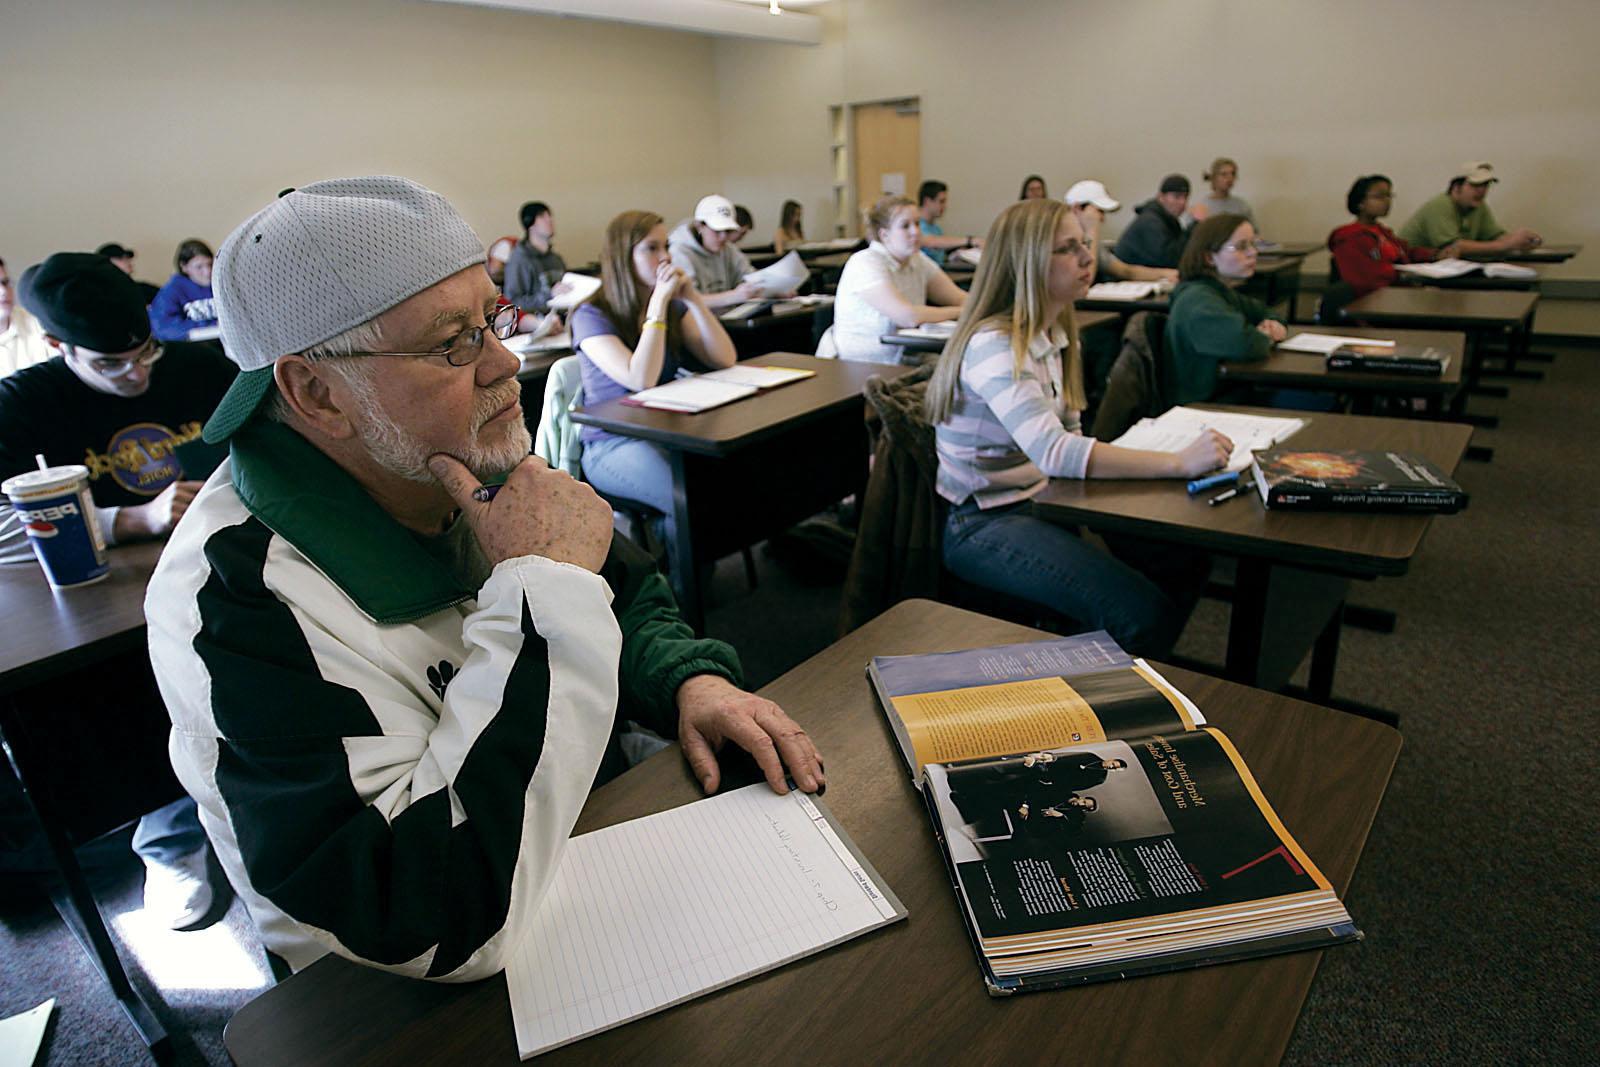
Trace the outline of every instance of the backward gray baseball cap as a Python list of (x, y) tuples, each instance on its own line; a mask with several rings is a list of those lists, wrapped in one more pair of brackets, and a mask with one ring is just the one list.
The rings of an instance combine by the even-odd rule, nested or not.
[(273, 387), (273, 365), (280, 356), (305, 351), (375, 317), (421, 291), (485, 259), (484, 246), (466, 222), (442, 196), (408, 179), (390, 175), (320, 181), (285, 193), (239, 226), (225, 241), (215, 257), (212, 284), (224, 349), (241, 371), (203, 429), (206, 442), (221, 443), (252, 417)]

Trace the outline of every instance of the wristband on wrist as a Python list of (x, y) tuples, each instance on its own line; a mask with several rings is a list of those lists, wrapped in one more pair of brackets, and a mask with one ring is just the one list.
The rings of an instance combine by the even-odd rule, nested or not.
[(663, 330), (667, 330), (667, 324), (663, 319), (651, 318), (647, 318), (644, 324), (645, 328), (654, 328)]

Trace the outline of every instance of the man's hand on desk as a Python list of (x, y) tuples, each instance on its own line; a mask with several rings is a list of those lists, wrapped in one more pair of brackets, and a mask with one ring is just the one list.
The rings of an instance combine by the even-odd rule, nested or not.
[(821, 759), (807, 733), (774, 703), (739, 689), (718, 675), (695, 675), (684, 682), (675, 694), (679, 713), (679, 741), (691, 769), (707, 794), (715, 793), (722, 778), (715, 754), (729, 740), (752, 754), (773, 790), (781, 795), (788, 791), (784, 781), (786, 771), (804, 793), (821, 793), (826, 783)]
[(204, 483), (200, 481), (179, 481), (173, 483), (147, 504), (119, 508), (114, 522), (113, 534), (119, 543), (144, 538), (165, 537), (177, 524)]
[(1287, 336), (1287, 331), (1284, 324), (1274, 319), (1263, 319), (1256, 327), (1258, 331), (1266, 336), (1274, 343), (1282, 342)]

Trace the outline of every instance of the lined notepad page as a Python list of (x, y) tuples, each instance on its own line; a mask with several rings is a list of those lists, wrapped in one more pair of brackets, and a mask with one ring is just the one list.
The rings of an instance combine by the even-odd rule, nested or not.
[(1284, 441), (1307, 424), (1300, 418), (1267, 416), (1247, 413), (1210, 411), (1179, 406), (1171, 408), (1154, 419), (1142, 419), (1111, 444), (1121, 447), (1160, 452), (1178, 452), (1189, 445), (1206, 429), (1216, 429), (1231, 439), (1234, 446), (1226, 470), (1242, 471), (1250, 465), (1252, 451), (1268, 448)]
[(797, 790), (781, 797), (761, 783), (572, 839), (533, 925), (506, 971), (520, 1056), (526, 1058), (774, 968), (904, 917), (904, 909), (853, 850), (816, 801)]

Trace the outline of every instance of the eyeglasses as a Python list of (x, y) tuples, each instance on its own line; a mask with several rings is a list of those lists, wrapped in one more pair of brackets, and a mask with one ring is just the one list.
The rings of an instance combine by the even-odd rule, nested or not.
[(375, 351), (353, 352), (353, 356), (444, 357), (451, 366), (464, 367), (473, 364), (482, 353), (485, 333), (491, 333), (500, 340), (507, 340), (515, 334), (520, 317), (520, 309), (511, 303), (495, 309), (489, 316), (485, 324), (464, 330), (445, 344), (429, 351)]
[(129, 374), (136, 366), (148, 368), (165, 355), (164, 347), (151, 336), (132, 357), (83, 357), (74, 346), (73, 354), (84, 361), (93, 370), (104, 377), (117, 378)]
[(1248, 241), (1229, 242), (1220, 246), (1220, 250), (1238, 253), (1243, 253), (1247, 251), (1259, 251), (1259, 242), (1253, 239)]

